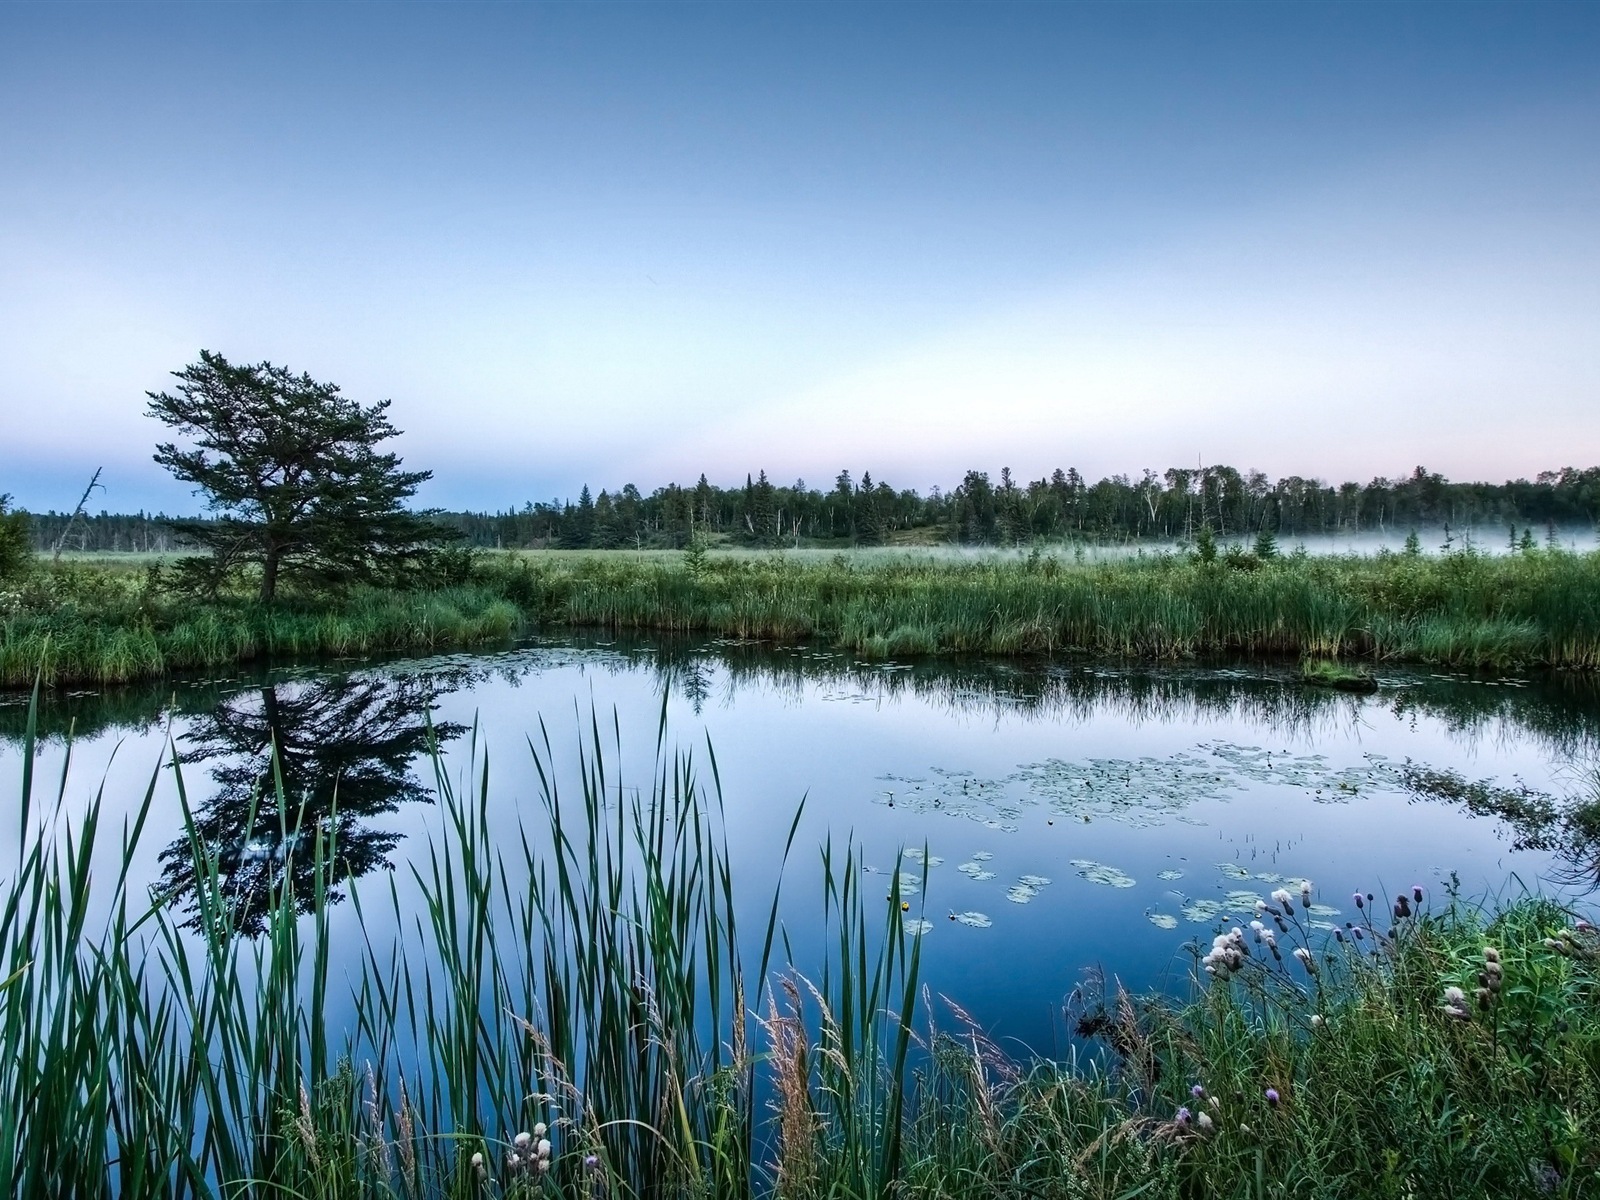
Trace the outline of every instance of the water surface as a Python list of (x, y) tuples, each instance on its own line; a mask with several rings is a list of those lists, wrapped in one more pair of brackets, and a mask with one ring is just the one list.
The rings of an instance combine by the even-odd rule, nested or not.
[[(540, 790), (527, 740), (548, 738), (563, 771), (599, 725), (605, 744), (619, 743), (622, 789), (649, 784), (663, 710), (669, 741), (697, 754), (708, 782), (713, 751), (735, 870), (759, 928), (797, 805), (806, 807), (784, 882), (783, 920), (798, 969), (820, 964), (821, 843), (859, 846), (870, 895), (898, 874), (923, 938), (925, 979), (997, 1034), (1049, 1053), (1062, 1045), (1062, 1000), (1094, 969), (1134, 987), (1182, 987), (1194, 965), (1186, 948), (1250, 913), (1256, 897), (1313, 882), (1316, 920), (1330, 929), (1352, 918), (1351, 892), (1423, 888), (1439, 903), (1452, 885), (1470, 897), (1522, 887), (1571, 887), (1593, 869), (1579, 853), (1440, 795), (1419, 795), (1407, 768), (1426, 767), (1558, 797), (1579, 790), (1600, 746), (1600, 696), (1582, 677), (1471, 679), (1420, 671), (1382, 672), (1379, 692), (1364, 696), (1309, 689), (1275, 667), (1116, 668), (1079, 663), (865, 662), (827, 651), (719, 641), (538, 640), (496, 653), (274, 669), (52, 699), (41, 715), (40, 778), (67, 776), (67, 823), (103, 783), (111, 816), (133, 809), (155, 778), (154, 829), (135, 868), (181, 907), (193, 893), (176, 779), (162, 761), (177, 752), (200, 836), (220, 849), (242, 895), (258, 895), (295, 858), (277, 818), (254, 804), (278, 745), (284, 782), (311, 819), (338, 823), (343, 873), (360, 878), (395, 867), (398, 887), (439, 819), (427, 746), (435, 738), (452, 773), (488, 756), (491, 808), (501, 820), (534, 808)], [(17, 780), (26, 698), (11, 694), (0, 705), (0, 771)], [(20, 830), (6, 822), (0, 851), (14, 854)], [(260, 915), (242, 901), (241, 925), (253, 930)], [(350, 934), (354, 916), (343, 911), (335, 928)]]

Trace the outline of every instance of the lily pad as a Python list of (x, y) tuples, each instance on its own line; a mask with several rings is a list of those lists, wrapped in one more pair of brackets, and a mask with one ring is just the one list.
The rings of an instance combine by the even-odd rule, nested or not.
[(1204, 898), (1192, 900), (1184, 906), (1182, 911), (1185, 918), (1191, 922), (1200, 923), (1209, 923), (1215, 921), (1224, 912), (1224, 905), (1219, 901)]
[(988, 928), (992, 926), (992, 921), (985, 913), (974, 911), (968, 911), (954, 914), (954, 921), (975, 928)]
[(1118, 888), (1130, 888), (1136, 885), (1136, 880), (1119, 869), (1109, 865), (1086, 859), (1073, 859), (1070, 864), (1076, 869), (1079, 876), (1090, 882)]
[(1147, 919), (1158, 928), (1165, 930), (1175, 929), (1178, 925), (1178, 919), (1174, 916), (1168, 914), (1151, 912), (1146, 914)]

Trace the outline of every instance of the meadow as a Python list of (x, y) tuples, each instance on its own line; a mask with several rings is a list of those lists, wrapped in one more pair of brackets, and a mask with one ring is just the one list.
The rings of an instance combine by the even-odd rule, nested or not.
[[(1195, 953), (1188, 996), (1128, 995), (1107, 979), (1067, 997), (1077, 1039), (1064, 1059), (1022, 1057), (991, 1042), (955, 998), (932, 995), (920, 979), (920, 892), (865, 885), (852, 845), (828, 841), (809, 865), (790, 837), (780, 862), (735, 865), (721, 834), (723, 803), (712, 759), (674, 749), (661, 729), (652, 784), (626, 792), (613, 779), (612, 731), (594, 727), (576, 763), (561, 761), (544, 738), (530, 744), (543, 786), (508, 827), (488, 802), (495, 785), (480, 747), (457, 784), (435, 758), (436, 823), (408, 878), (329, 883), (337, 834), (290, 844), (312, 870), (282, 870), (269, 897), (238, 896), (223, 853), (187, 823), (196, 888), (183, 906), (133, 883), (156, 781), (117, 827), (101, 794), (79, 811), (32, 776), (31, 728), (18, 800), (21, 849), (0, 890), (0, 1104), (0, 1165), (12, 1195), (406, 1197), (1158, 1197), (1421, 1196), (1447, 1178), (1453, 1197), (1579, 1196), (1600, 1186), (1600, 935), (1579, 913), (1525, 892), (1474, 903), (1451, 892), (1358, 896), (1348, 922), (1329, 933), (1312, 925), (1310, 905), (1332, 888), (1290, 883)], [(821, 872), (826, 951), (820, 961), (791, 963), (778, 903), (784, 875)], [(280, 788), (260, 802), (292, 828), (294, 800)], [(265, 927), (246, 937), (237, 914), (264, 901)]]
[(1080, 655), (1165, 662), (1233, 656), (1424, 663), (1476, 670), (1600, 668), (1600, 553), (1541, 547), (1502, 556), (1477, 553), (1259, 557), (1236, 547), (1210, 559), (1164, 551), (1082, 562), (1067, 554), (743, 553), (693, 548), (687, 551), (480, 553), (445, 587), (406, 591), (353, 589), (343, 595), (260, 606), (238, 595), (197, 603), (167, 587), (160, 563), (125, 563), (113, 557), (39, 568), (0, 595), (0, 685), (117, 683), (259, 658), (356, 655), (490, 643), (536, 628), (563, 627), (707, 634), (790, 643), (813, 642), (872, 658), (936, 655)]

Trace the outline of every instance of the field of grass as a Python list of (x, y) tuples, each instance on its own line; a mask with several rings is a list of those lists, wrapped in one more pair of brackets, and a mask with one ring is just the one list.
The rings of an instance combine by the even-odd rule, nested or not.
[(40, 569), (10, 592), (0, 585), (0, 686), (29, 687), (37, 678), (47, 686), (124, 683), (184, 671), (208, 670), (252, 659), (306, 656), (357, 657), (398, 650), (427, 651), (449, 646), (504, 641), (524, 627), (521, 613), (500, 595), (473, 584), (416, 592), (358, 590), (335, 602), (264, 607), (239, 598), (199, 604), (164, 588), (153, 555), (138, 563), (109, 558)]
[(641, 552), (543, 552), (483, 554), (460, 585), (428, 591), (355, 591), (338, 600), (261, 607), (239, 598), (198, 605), (167, 592), (159, 568), (106, 560), (39, 568), (24, 584), (0, 593), (0, 686), (123, 682), (261, 657), (367, 654), (494, 642), (535, 626), (692, 633), (783, 642), (813, 640), (869, 658), (946, 654), (1025, 655), (1075, 654), (1161, 661), (1237, 655), (1436, 664), (1484, 670), (1600, 668), (1600, 553), (1544, 549), (1515, 554), (1288, 556), (1263, 561), (1237, 550), (1207, 562), (1166, 552), (1084, 562), (1045, 554), (979, 554), (885, 549), (855, 553)]
[[(25, 775), (19, 798), (22, 850), (0, 884), (0, 1162), (11, 1195), (394, 1197), (1036, 1197), (1580, 1197), (1600, 1189), (1600, 937), (1555, 903), (1528, 896), (1484, 909), (1447, 897), (1362, 898), (1358, 921), (1330, 935), (1308, 923), (1311, 890), (1279, 894), (1251, 928), (1221, 932), (1199, 961), (1188, 1000), (1100, 991), (1073, 997), (1080, 1045), (1068, 1061), (1016, 1060), (984, 1037), (980, 1022), (921, 988), (915, 897), (864, 889), (851, 849), (823, 846), (825, 960), (785, 964), (777, 892), (749, 897), (722, 842), (716, 777), (688, 755), (661, 749), (652, 787), (621, 793), (597, 728), (576, 772), (562, 771), (546, 740), (533, 744), (544, 791), (508, 828), (492, 815), (487, 762), (469, 770), (461, 792), (439, 771), (437, 821), (411, 878), (327, 887), (337, 842), (306, 839), (312, 872), (281, 871), (261, 936), (240, 937), (225, 850), (190, 834), (197, 891), (179, 910), (129, 877), (151, 817), (150, 796), (114, 831), (98, 798), (61, 834), (49, 813), (64, 806)], [(792, 844), (783, 862), (750, 867), (760, 889), (798, 868)], [(263, 799), (292, 824), (291, 802), (282, 795)], [(747, 935), (735, 912), (758, 918)]]
[(1600, 668), (1600, 554), (1542, 550), (1514, 555), (1284, 557), (1263, 562), (1239, 553), (1206, 564), (1185, 556), (1157, 555), (1086, 564), (1037, 554), (1025, 557), (879, 555), (823, 557), (706, 555), (666, 557), (536, 554), (496, 556), (482, 569), (486, 583), (543, 624), (693, 632), (782, 641), (815, 639), (868, 657), (977, 653), (996, 655), (1072, 653), (1166, 661), (1227, 654), (1431, 663), (1470, 668)]

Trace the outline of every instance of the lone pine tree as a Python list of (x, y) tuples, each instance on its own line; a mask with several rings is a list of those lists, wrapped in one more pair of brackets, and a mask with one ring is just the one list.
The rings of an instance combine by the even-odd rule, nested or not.
[(178, 383), (173, 392), (148, 393), (148, 412), (193, 443), (186, 448), (169, 441), (158, 445), (154, 460), (204, 495), (210, 520), (173, 522), (174, 528), (211, 552), (189, 568), (213, 590), (231, 578), (254, 572), (261, 603), (272, 603), (285, 583), (307, 591), (333, 591), (352, 583), (396, 584), (430, 565), (440, 546), (458, 535), (432, 521), (433, 511), (412, 512), (403, 506), (432, 472), (402, 470), (399, 456), (375, 448), (400, 433), (387, 419), (388, 400), (364, 406), (341, 395), (338, 387), (266, 362), (238, 366), (204, 349), (198, 361), (173, 374)]

